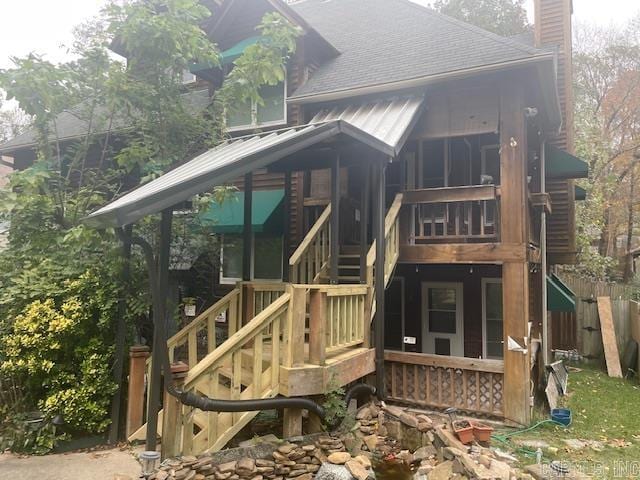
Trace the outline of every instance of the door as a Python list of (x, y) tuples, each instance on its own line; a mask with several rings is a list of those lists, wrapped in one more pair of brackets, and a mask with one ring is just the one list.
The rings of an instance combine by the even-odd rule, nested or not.
[(422, 290), (423, 334), (422, 344), (424, 353), (452, 356), (464, 356), (463, 315), (463, 283), (444, 282), (436, 283), (423, 283)]
[(385, 291), (385, 349), (393, 350), (404, 351), (405, 320), (404, 319), (404, 278), (400, 277), (394, 277)]

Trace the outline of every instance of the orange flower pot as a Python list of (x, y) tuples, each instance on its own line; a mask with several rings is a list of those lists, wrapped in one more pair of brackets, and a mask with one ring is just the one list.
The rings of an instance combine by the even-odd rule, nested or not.
[(465, 420), (461, 421), (457, 421), (452, 424), (454, 432), (455, 432), (459, 439), (463, 444), (468, 444), (473, 442), (474, 438), (474, 426)]
[(481, 423), (473, 423), (473, 433), (477, 441), (482, 442), (489, 442), (492, 434), (494, 430), (492, 427), (485, 425)]

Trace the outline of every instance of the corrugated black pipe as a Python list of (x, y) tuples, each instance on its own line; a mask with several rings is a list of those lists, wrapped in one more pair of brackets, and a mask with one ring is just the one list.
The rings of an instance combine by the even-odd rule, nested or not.
[[(167, 348), (165, 347), (159, 352), (162, 365), (165, 375), (164, 383), (166, 391), (185, 405), (194, 407), (204, 411), (231, 412), (256, 411), (284, 408), (300, 408), (313, 412), (323, 420), (326, 415), (324, 408), (312, 400), (304, 398), (282, 398), (247, 400), (220, 400), (177, 389), (170, 375), (170, 362)], [(158, 297), (154, 258), (152, 249), (148, 242), (140, 237), (132, 237), (131, 243), (140, 246), (143, 251), (149, 272), (149, 276), (153, 296)], [(162, 345), (167, 345), (164, 319), (161, 314), (155, 314), (154, 319), (155, 327), (163, 341)]]

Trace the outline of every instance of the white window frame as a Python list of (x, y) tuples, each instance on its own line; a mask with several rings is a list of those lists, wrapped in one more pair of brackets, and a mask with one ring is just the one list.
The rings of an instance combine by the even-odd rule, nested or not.
[[(280, 126), (288, 124), (287, 107), (287, 99), (288, 85), (287, 74), (285, 70), (285, 78), (283, 82), (283, 96), (284, 100), (283, 103), (284, 107), (283, 118), (284, 119), (261, 123), (257, 119), (257, 110), (258, 106), (256, 102), (252, 101), (251, 106), (251, 115), (252, 119), (251, 124), (232, 126), (234, 127), (227, 127), (227, 132), (239, 132), (256, 128)], [(225, 111), (225, 123), (226, 121), (227, 115)]]
[[(220, 252), (220, 261), (219, 282), (224, 285), (235, 284), (238, 282), (242, 281), (242, 278), (230, 277), (225, 277), (224, 274), (223, 264), (224, 258), (224, 242), (225, 236), (224, 234), (221, 235)], [(255, 232), (253, 232), (252, 235), (251, 261), (250, 276), (252, 280), (255, 280), (254, 275), (255, 253)], [(272, 279), (264, 279), (266, 280), (275, 282), (282, 281), (282, 276), (283, 272), (281, 270), (281, 274), (279, 279), (276, 278)], [(281, 255), (280, 259), (282, 264), (282, 257), (285, 253), (281, 251)], [(282, 235), (279, 237), (282, 238)]]
[[(486, 277), (481, 279), (482, 312), (482, 356), (484, 359), (488, 359), (487, 346), (487, 311), (486, 292), (487, 284), (499, 284), (503, 286), (503, 282), (501, 278), (494, 278)], [(503, 347), (504, 345), (504, 311), (502, 320), (503, 326)], [(493, 359), (497, 359), (502, 360), (503, 358), (492, 357)]]
[[(482, 175), (486, 174), (486, 158), (488, 150), (497, 150), (499, 154), (500, 144), (491, 144), (489, 145), (484, 145), (480, 147), (481, 155), (481, 170), (480, 174)], [(496, 205), (493, 210), (494, 215), (493, 220), (488, 220), (488, 201), (484, 200), (482, 203), (482, 207), (484, 211), (484, 220), (485, 226), (491, 227), (495, 226), (495, 219), (497, 211)], [(494, 185), (496, 180), (494, 179)]]

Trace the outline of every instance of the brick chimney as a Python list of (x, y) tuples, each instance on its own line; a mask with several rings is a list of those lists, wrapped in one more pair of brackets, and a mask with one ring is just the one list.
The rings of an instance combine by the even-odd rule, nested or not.
[(556, 48), (558, 53), (557, 81), (563, 119), (563, 123), (560, 133), (552, 143), (570, 152), (574, 151), (574, 137), (573, 106), (574, 102), (572, 82), (572, 17), (573, 9), (572, 0), (534, 0), (535, 24), (535, 43), (538, 48)]

